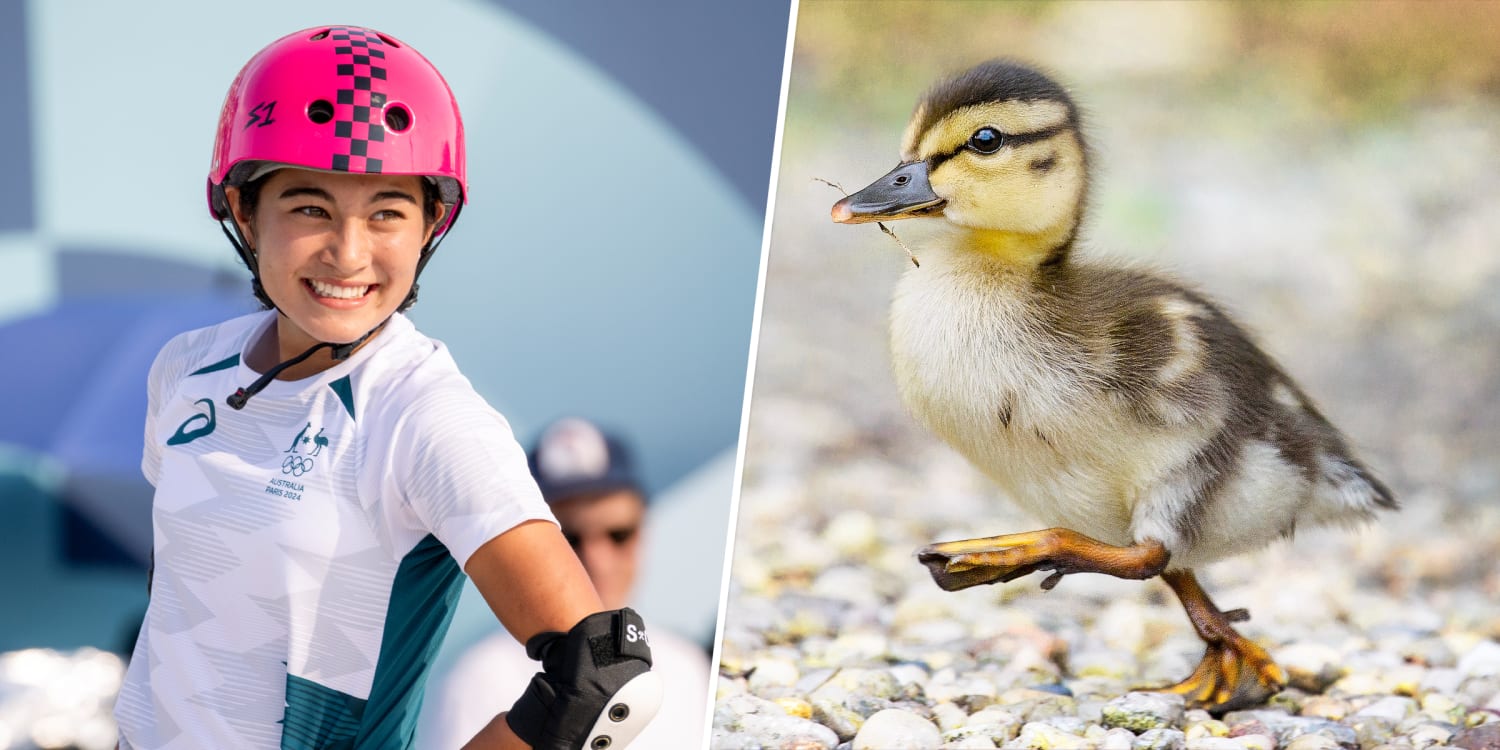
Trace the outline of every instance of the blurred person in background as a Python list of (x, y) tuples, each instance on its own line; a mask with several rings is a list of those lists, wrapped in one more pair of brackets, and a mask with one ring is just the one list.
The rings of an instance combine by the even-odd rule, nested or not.
[(606, 611), (532, 480), (506, 420), (477, 394), (442, 344), (425, 336), (401, 313), (416, 302), (417, 278), (467, 198), (464, 135), (457, 104), (441, 74), (416, 50), (372, 29), (325, 25), (286, 35), (254, 55), (231, 84), (221, 113), (208, 185), (210, 210), (249, 269), (264, 310), (177, 336), (164, 347), (149, 371), (143, 471), (155, 488), (151, 601), (115, 707), (120, 748), (410, 748), (427, 670), (448, 627), (466, 571), (509, 633), (528, 645), (517, 675), (535, 675), (513, 704), (499, 706), (449, 747), (571, 750), (603, 743), (623, 748), (652, 716), (659, 697), (643, 622), (630, 610)]
[[(626, 441), (581, 418), (563, 418), (546, 427), (528, 455), (529, 466), (565, 537), (582, 562), (607, 609), (627, 606), (637, 580), (646, 543), (642, 535), (649, 504)], [(529, 660), (521, 646), (504, 632), (495, 632), (463, 651), (449, 674), (436, 678), (425, 700), (417, 734), (417, 747), (426, 750), (452, 750), (517, 698), (524, 686)], [(658, 750), (699, 747), (705, 731), (709, 671), (707, 655), (697, 646), (659, 627), (649, 632), (654, 671), (665, 682), (665, 695), (658, 715), (631, 747)], [(502, 688), (494, 684), (500, 675), (511, 677)]]

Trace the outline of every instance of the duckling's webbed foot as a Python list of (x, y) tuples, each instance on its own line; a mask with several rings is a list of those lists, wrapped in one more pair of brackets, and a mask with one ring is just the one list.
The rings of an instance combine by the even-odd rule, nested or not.
[(919, 550), (918, 559), (928, 568), (936, 583), (945, 590), (954, 591), (978, 585), (1010, 581), (1037, 571), (1053, 571), (1041, 586), (1049, 590), (1067, 574), (1085, 572), (1101, 573), (1127, 579), (1145, 579), (1159, 574), (1165, 567), (1169, 556), (1164, 546), (1153, 541), (1126, 547), (1108, 545), (1068, 529), (1054, 528), (1045, 530), (985, 538), (937, 543)]
[(1230, 622), (1248, 620), (1248, 611), (1220, 612), (1199, 585), (1191, 570), (1164, 572), (1163, 578), (1179, 597), (1195, 629), (1207, 644), (1206, 653), (1190, 677), (1163, 690), (1183, 695), (1192, 706), (1205, 708), (1217, 714), (1261, 704), (1285, 686), (1288, 677), (1265, 650), (1242, 636), (1231, 627)]

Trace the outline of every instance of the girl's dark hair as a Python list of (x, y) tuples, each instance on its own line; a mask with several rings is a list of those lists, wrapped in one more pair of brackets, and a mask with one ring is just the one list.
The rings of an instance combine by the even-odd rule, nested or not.
[[(421, 199), (425, 224), (429, 227), (437, 221), (439, 208), (442, 203), (441, 191), (432, 180), (421, 178), (422, 194)], [(264, 185), (273, 172), (240, 186), (239, 205), (242, 214), (247, 217), (254, 217)]]

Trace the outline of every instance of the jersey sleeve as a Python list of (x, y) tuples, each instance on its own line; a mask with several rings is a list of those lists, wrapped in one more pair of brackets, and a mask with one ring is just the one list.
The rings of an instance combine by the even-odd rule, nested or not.
[(437, 387), (428, 390), (409, 407), (393, 437), (390, 469), (413, 516), (447, 548), (462, 569), (479, 546), (523, 522), (537, 519), (555, 521), (528, 469), (524, 452), (514, 437), (507, 421), (464, 383), (464, 387)]
[(142, 473), (153, 487), (157, 486), (162, 456), (162, 444), (157, 437), (157, 418), (167, 397), (172, 382), (180, 377), (182, 352), (190, 334), (180, 334), (163, 346), (152, 363), (147, 379), (147, 403), (143, 436)]

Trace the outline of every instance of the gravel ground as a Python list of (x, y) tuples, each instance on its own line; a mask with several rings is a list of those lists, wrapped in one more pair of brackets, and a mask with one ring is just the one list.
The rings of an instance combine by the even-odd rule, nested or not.
[[(1291, 676), (1292, 685), (1261, 710), (1230, 713), (1217, 721), (1172, 696), (1131, 692), (1134, 688), (1164, 685), (1188, 676), (1203, 650), (1171, 593), (1158, 580), (1139, 584), (1090, 575), (1069, 576), (1051, 593), (1037, 588), (1040, 577), (950, 594), (938, 590), (911, 553), (927, 541), (1027, 528), (1025, 519), (1008, 514), (959, 458), (936, 446), (912, 447), (907, 460), (832, 457), (838, 450), (829, 445), (809, 485), (793, 477), (765, 478), (742, 497), (741, 536), (723, 647), (713, 748), (959, 748), (1256, 750), (1354, 748), (1497, 747), (1500, 742), (1500, 601), (1491, 562), (1500, 552), (1500, 509), (1476, 509), (1469, 523), (1434, 537), (1411, 531), (1443, 525), (1418, 507), (1359, 533), (1321, 532), (1213, 567), (1204, 583), (1223, 608), (1248, 606), (1254, 618), (1242, 631), (1266, 646)], [(790, 420), (817, 413), (832, 435), (843, 422), (814, 404), (780, 399), (763, 407)], [(860, 497), (862, 508), (809, 514), (812, 499)], [(922, 520), (911, 519), (914, 498), (920, 498)]]
[[(910, 267), (899, 247), (872, 227), (832, 227), (826, 213), (836, 194), (814, 176), (860, 187), (892, 164), (901, 123), (808, 124), (794, 73), (764, 306), (712, 742), (714, 748), (962, 748), (1243, 750), (1410, 749), (1434, 746), (1500, 749), (1500, 471), (1500, 251), (1500, 110), (1485, 100), (1420, 108), (1391, 120), (1353, 125), (1235, 94), (1200, 113), (1124, 88), (1083, 91), (1102, 168), (1084, 249), (1174, 269), (1225, 303), (1287, 367), (1400, 496), (1406, 508), (1362, 529), (1300, 531), (1297, 539), (1198, 572), (1221, 609), (1247, 607), (1254, 618), (1240, 630), (1267, 648), (1291, 676), (1292, 685), (1263, 707), (1215, 718), (1166, 696), (1132, 691), (1186, 678), (1204, 650), (1165, 584), (1075, 574), (1047, 593), (1037, 577), (954, 593), (939, 591), (913, 554), (928, 542), (1036, 529), (960, 457), (918, 428), (899, 406), (886, 359), (884, 317), (894, 279)], [(892, 226), (921, 257), (922, 227), (904, 221)]]

